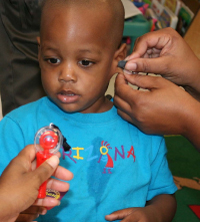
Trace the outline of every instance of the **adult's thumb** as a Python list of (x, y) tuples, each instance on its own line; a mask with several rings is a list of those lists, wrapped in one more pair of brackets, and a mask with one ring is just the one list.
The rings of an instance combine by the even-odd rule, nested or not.
[[(152, 73), (164, 75), (166, 74), (166, 70), (168, 70), (169, 68), (169, 62), (167, 58), (165, 57), (158, 57), (154, 58), (139, 58), (131, 60), (128, 61), (125, 67), (125, 69), (129, 70), (133, 72), (137, 72)], [(168, 66), (168, 69), (167, 68)]]
[(55, 170), (59, 163), (59, 159), (58, 156), (54, 155), (53, 156), (46, 160), (47, 161), (43, 162), (48, 164)]
[(35, 177), (35, 180), (36, 178), (39, 185), (40, 185), (49, 178), (50, 178), (52, 174), (53, 174), (59, 163), (59, 159), (58, 156), (54, 155), (48, 159), (43, 163), (36, 169), (35, 169), (33, 173)]

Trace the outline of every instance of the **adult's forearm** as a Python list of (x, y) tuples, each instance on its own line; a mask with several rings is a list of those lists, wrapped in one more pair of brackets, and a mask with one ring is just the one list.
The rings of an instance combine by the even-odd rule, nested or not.
[(191, 99), (190, 103), (187, 108), (187, 110), (183, 110), (184, 113), (185, 111), (185, 119), (183, 120), (184, 122), (185, 128), (182, 135), (188, 139), (196, 148), (199, 152), (200, 150), (200, 102), (199, 102), (196, 100)]

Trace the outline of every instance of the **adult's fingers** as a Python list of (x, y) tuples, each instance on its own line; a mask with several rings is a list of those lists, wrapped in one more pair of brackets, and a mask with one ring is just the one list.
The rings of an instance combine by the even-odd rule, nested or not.
[(52, 178), (48, 180), (47, 184), (47, 188), (48, 188), (62, 192), (64, 192), (68, 190), (69, 190), (69, 184), (65, 182), (61, 181), (60, 181)]
[(134, 119), (133, 119), (126, 113), (119, 109), (117, 110), (119, 111), (117, 111), (120, 116), (125, 120), (135, 125), (135, 123)]
[(116, 107), (125, 112), (129, 113), (130, 110), (131, 112), (131, 105), (126, 101), (119, 95), (119, 97), (116, 93), (114, 96), (114, 103)]
[(39, 217), (39, 214), (20, 214), (16, 220), (16, 222), (30, 222)]
[(132, 90), (131, 86), (128, 85), (125, 77), (123, 74), (118, 74), (117, 78), (116, 76), (115, 85), (115, 95), (119, 96), (121, 98), (125, 101), (127, 102), (126, 99), (128, 97), (126, 97), (128, 93), (129, 95), (130, 91), (131, 90)]
[(42, 206), (32, 206), (22, 212), (20, 213), (25, 214), (45, 214), (46, 212), (46, 208)]
[(126, 64), (125, 68), (133, 72), (138, 72), (151, 73), (160, 74), (164, 76), (167, 74), (171, 73), (170, 68), (172, 63), (173, 58), (171, 58), (167, 56), (159, 57), (155, 57), (154, 55), (154, 58), (142, 58), (130, 59)]
[(67, 180), (67, 181), (72, 179), (73, 177), (73, 173), (65, 168), (61, 166), (58, 166), (54, 172), (53, 175), (54, 176), (59, 179), (63, 180)]
[[(37, 161), (35, 158), (34, 161), (32, 163), (32, 171), (36, 169)], [(59, 152), (55, 153), (57, 154), (53, 154), (56, 155), (59, 159), (61, 157), (61, 153)]]
[(39, 206), (32, 206), (30, 207), (24, 211), (20, 213), (17, 219), (15, 220), (18, 222), (28, 222), (33, 220), (39, 216), (40, 214), (42, 215), (46, 214), (47, 211), (45, 207)]
[(39, 206), (52, 207), (58, 206), (60, 205), (60, 201), (55, 198), (50, 197), (46, 197), (42, 199), (37, 199), (34, 204), (35, 205)]
[[(138, 74), (134, 75), (125, 75), (126, 80), (132, 84), (133, 85), (135, 85), (141, 88), (146, 89), (150, 91), (154, 89), (161, 88), (163, 85), (163, 81), (167, 81), (165, 79), (159, 76), (155, 76), (145, 75)], [(134, 90), (134, 91), (130, 91), (129, 95), (130, 94), (133, 94), (133, 92), (137, 95), (137, 94), (141, 94), (141, 91), (139, 92), (138, 90)], [(142, 93), (145, 93), (144, 90)]]
[[(126, 84), (124, 84), (124, 82), (123, 78), (126, 78), (127, 81), (132, 84), (144, 89), (150, 90), (160, 87), (160, 79), (158, 79), (162, 77), (149, 76), (137, 74), (133, 74), (135, 75), (125, 75), (125, 77), (119, 76), (116, 79), (115, 85), (116, 103), (119, 102), (118, 96), (119, 97), (131, 106), (134, 104), (134, 101), (138, 101), (138, 96), (143, 95), (144, 93), (148, 93), (145, 91), (139, 91), (134, 89), (130, 86)], [(120, 101), (120, 104), (122, 104), (122, 101)], [(124, 102), (124, 106), (125, 108), (125, 104)], [(127, 106), (126, 111), (128, 108)]]
[(147, 50), (155, 49), (158, 53), (157, 49), (158, 50), (167, 50), (170, 45), (172, 42), (172, 36), (177, 35), (176, 31), (175, 31), (171, 28), (168, 28), (154, 32), (152, 32), (145, 34), (137, 39), (134, 46), (133, 53), (129, 56), (127, 57), (128, 61), (129, 59), (133, 59), (141, 57), (144, 57), (145, 54), (152, 54), (152, 52)]
[(30, 173), (33, 175), (30, 175), (34, 178), (33, 182), (34, 181), (38, 187), (51, 176), (57, 167), (59, 163), (59, 158), (55, 155), (53, 156), (48, 159), (36, 169)]
[[(28, 145), (23, 149), (21, 150), (17, 157), (12, 160), (11, 163), (15, 163), (17, 168), (18, 167), (19, 167), (19, 171), (21, 167), (21, 173), (29, 171), (31, 167), (31, 163), (34, 161), (36, 154), (35, 146), (33, 145)], [(19, 163), (21, 164), (18, 164)]]

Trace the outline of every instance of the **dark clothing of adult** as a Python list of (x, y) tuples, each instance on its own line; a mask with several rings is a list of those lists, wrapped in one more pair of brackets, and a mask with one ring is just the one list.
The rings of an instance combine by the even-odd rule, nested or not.
[(0, 86), (2, 103), (3, 115), (20, 106), (35, 100), (45, 95), (41, 82), (39, 63), (37, 58), (38, 48), (36, 38), (39, 34), (41, 7), (42, 0), (0, 0)]

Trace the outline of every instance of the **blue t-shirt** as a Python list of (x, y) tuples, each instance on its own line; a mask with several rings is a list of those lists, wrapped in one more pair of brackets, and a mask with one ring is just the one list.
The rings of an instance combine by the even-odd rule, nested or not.
[(70, 189), (61, 201), (61, 205), (51, 210), (44, 216), (40, 216), (38, 221), (75, 222), (83, 221), (92, 222), (101, 222), (105, 221), (104, 217), (114, 211), (131, 207), (144, 207), (147, 201), (160, 194), (173, 194), (176, 190), (171, 173), (168, 167), (166, 156), (166, 148), (164, 138), (160, 136), (151, 136), (143, 133), (133, 125), (125, 121), (118, 115), (115, 107), (108, 111), (103, 113), (86, 114), (80, 113), (68, 113), (64, 112), (46, 97), (37, 101), (21, 107), (13, 111), (5, 117), (0, 123), (0, 138), (1, 155), (0, 168), (1, 172), (10, 161), (14, 157), (28, 144), (33, 144), (35, 134), (41, 127), (48, 126), (51, 122), (58, 126), (72, 148), (67, 152), (61, 151), (61, 160), (60, 164), (74, 173), (74, 177), (70, 184)]

